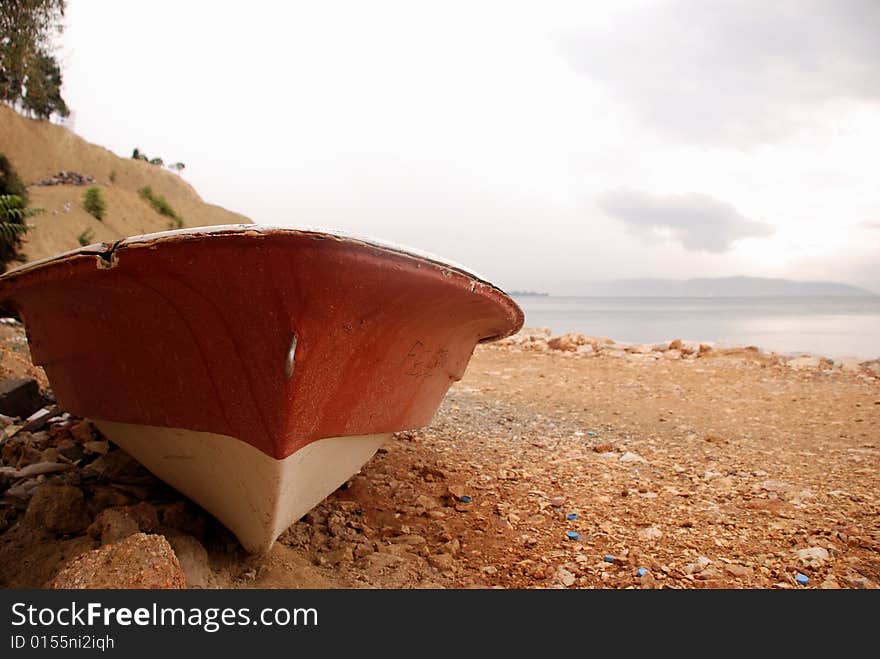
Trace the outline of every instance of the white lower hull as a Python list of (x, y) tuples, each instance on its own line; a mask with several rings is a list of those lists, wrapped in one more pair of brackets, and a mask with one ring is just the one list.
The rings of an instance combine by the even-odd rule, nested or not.
[(211, 513), (237, 536), (242, 545), (252, 553), (266, 552), (282, 532), (357, 472), (374, 454), (381, 444), (390, 437), (390, 433), (320, 439), (309, 444), (282, 460), (272, 458), (248, 444), (230, 436), (189, 430), (94, 420), (95, 425), (110, 439), (124, 449), (158, 477), (189, 497)]

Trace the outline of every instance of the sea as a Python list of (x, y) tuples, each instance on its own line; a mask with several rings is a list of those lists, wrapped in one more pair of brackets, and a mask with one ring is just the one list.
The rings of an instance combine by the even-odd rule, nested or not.
[(880, 357), (880, 297), (771, 297), (749, 298), (567, 297), (528, 295), (513, 297), (525, 312), (527, 327), (549, 327), (554, 334), (571, 332), (608, 337), (621, 342), (650, 343), (679, 339), (714, 343), (720, 346), (756, 346), (765, 350), (787, 355), (812, 354), (833, 358), (854, 357), (873, 359)]

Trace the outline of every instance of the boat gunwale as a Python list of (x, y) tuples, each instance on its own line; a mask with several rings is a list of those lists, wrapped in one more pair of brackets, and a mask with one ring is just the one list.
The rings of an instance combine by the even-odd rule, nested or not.
[(19, 277), (84, 257), (95, 257), (107, 263), (107, 268), (112, 269), (114, 261), (122, 251), (153, 246), (171, 242), (176, 243), (234, 236), (270, 237), (274, 235), (311, 237), (315, 239), (329, 239), (376, 251), (404, 257), (442, 268), (454, 272), (472, 282), (471, 291), (475, 283), (493, 290), (513, 312), (514, 321), (507, 332), (480, 339), (478, 343), (487, 343), (513, 335), (524, 325), (524, 312), (510, 295), (475, 272), (459, 264), (427, 252), (366, 236), (359, 236), (329, 229), (249, 224), (229, 224), (188, 228), (130, 236), (112, 243), (108, 242), (94, 243), (21, 265), (0, 275), (0, 285), (10, 283)]

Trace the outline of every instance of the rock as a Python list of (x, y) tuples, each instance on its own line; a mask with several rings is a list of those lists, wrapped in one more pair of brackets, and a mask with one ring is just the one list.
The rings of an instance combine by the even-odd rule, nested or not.
[(113, 482), (132, 484), (140, 484), (153, 482), (155, 478), (136, 460), (128, 454), (120, 449), (116, 449), (98, 458), (85, 467), (85, 471), (96, 473)]
[(146, 532), (153, 532), (157, 531), (160, 525), (156, 508), (152, 504), (142, 501), (132, 506), (128, 506), (123, 510), (136, 522), (140, 530)]
[(72, 425), (69, 430), (74, 439), (75, 439), (82, 444), (96, 440), (96, 433), (92, 424), (86, 419)]
[(88, 535), (100, 539), (102, 545), (111, 544), (139, 532), (138, 523), (124, 511), (118, 508), (110, 508), (102, 511), (88, 528)]
[(699, 556), (696, 562), (697, 572), (702, 571), (706, 569), (712, 562), (710, 559), (704, 556)]
[(454, 565), (454, 559), (451, 554), (443, 553), (428, 556), (428, 561), (430, 565), (443, 572), (452, 570)]
[(576, 576), (571, 572), (563, 567), (559, 567), (556, 573), (556, 578), (563, 586), (568, 587), (574, 585), (576, 580)]
[(328, 564), (334, 566), (344, 562), (351, 562), (353, 559), (353, 550), (351, 546), (345, 545), (346, 546), (339, 547), (328, 552), (324, 555)]
[(630, 452), (625, 452), (619, 457), (620, 462), (629, 463), (646, 463), (646, 460), (640, 456), (634, 453)]
[(152, 589), (185, 588), (186, 577), (172, 548), (164, 536), (138, 533), (120, 541), (83, 554), (69, 562), (47, 586), (53, 589)]
[(91, 520), (82, 491), (76, 487), (68, 485), (44, 485), (36, 489), (27, 508), (25, 519), (30, 525), (44, 528), (49, 531), (65, 534), (72, 534), (80, 532), (88, 527)]
[(829, 560), (829, 552), (825, 549), (819, 546), (815, 546), (803, 549), (796, 550), (795, 553), (800, 561), (805, 565), (809, 567), (819, 567)]
[(865, 371), (877, 377), (880, 377), (880, 359), (876, 359), (869, 361), (861, 362), (860, 367)]
[(878, 585), (870, 579), (859, 573), (852, 571), (841, 578), (848, 587), (856, 589), (877, 589)]
[(57, 452), (72, 462), (76, 462), (82, 458), (84, 454), (83, 447), (68, 437), (57, 442), (56, 447)]
[(553, 497), (550, 501), (551, 506), (558, 508), (563, 506), (565, 502), (565, 498), (560, 496), (556, 496), (558, 497)]
[(726, 565), (724, 569), (728, 573), (733, 576), (740, 579), (745, 579), (751, 576), (754, 571), (749, 567), (731, 563)]
[(695, 341), (680, 341), (680, 346), (676, 349), (678, 349), (685, 355), (690, 355), (698, 353), (700, 347), (700, 343)]
[(841, 587), (837, 580), (833, 575), (829, 575), (822, 583), (820, 586), (821, 589), (840, 589)]
[(109, 452), (109, 442), (105, 440), (99, 441), (95, 440), (84, 442), (83, 447), (86, 453), (105, 455)]
[(575, 352), (579, 345), (584, 345), (587, 343), (583, 335), (569, 333), (559, 336), (550, 338), (547, 342), (548, 348), (555, 350)]
[(126, 506), (135, 503), (134, 497), (111, 486), (101, 485), (94, 487), (92, 493), (90, 500), (94, 510), (100, 511), (107, 508)]
[(467, 496), (467, 488), (462, 485), (449, 485), (444, 495), (451, 500), (455, 501), (459, 501)]
[(46, 403), (40, 393), (37, 381), (32, 378), (13, 378), (0, 381), (0, 413), (10, 417), (17, 417), (25, 419), (38, 410)]
[(391, 542), (395, 544), (401, 544), (413, 546), (418, 546), (425, 545), (427, 542), (423, 536), (415, 534), (408, 534), (395, 537), (391, 539)]
[(798, 370), (817, 368), (821, 366), (823, 361), (820, 357), (814, 356), (802, 356), (788, 360), (787, 365), (791, 368)]
[(682, 343), (681, 339), (673, 339), (668, 345), (668, 350), (672, 350), (681, 351), (682, 349)]
[(374, 549), (371, 543), (366, 542), (362, 542), (354, 546), (353, 552), (353, 557), (356, 559), (360, 559), (370, 555), (370, 554), (374, 553)]
[(644, 540), (651, 541), (656, 540), (661, 538), (663, 534), (660, 528), (654, 526), (641, 529), (638, 534), (640, 538)]
[(440, 502), (437, 498), (428, 496), (423, 494), (416, 496), (415, 505), (427, 511), (435, 510), (441, 506)]

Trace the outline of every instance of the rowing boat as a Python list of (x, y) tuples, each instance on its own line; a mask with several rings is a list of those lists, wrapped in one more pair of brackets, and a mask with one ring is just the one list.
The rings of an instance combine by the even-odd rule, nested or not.
[(245, 225), (230, 225), (156, 233), (85, 247), (11, 270), (0, 278), (0, 302), (15, 307), (25, 324), (33, 360), (44, 368), (58, 403), (68, 412), (91, 419), (102, 432), (159, 477), (202, 506), (229, 528), (250, 552), (266, 552), (278, 535), (357, 472), (394, 432), (427, 426), (451, 384), (462, 377), (476, 345), (508, 336), (522, 327), (523, 313), (509, 296), (469, 270), (438, 258), (377, 241), (324, 231)]

